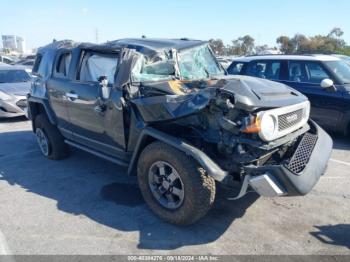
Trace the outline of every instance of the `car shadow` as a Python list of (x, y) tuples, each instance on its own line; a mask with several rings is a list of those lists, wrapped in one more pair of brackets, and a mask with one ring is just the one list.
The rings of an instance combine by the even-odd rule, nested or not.
[(342, 246), (344, 246), (350, 249), (350, 224), (337, 224), (339, 225), (318, 226), (313, 226), (319, 231), (317, 232), (311, 232), (309, 233), (320, 241), (326, 244)]
[(217, 240), (229, 227), (236, 219), (242, 217), (246, 211), (257, 199), (258, 195), (252, 193), (237, 201), (227, 201), (220, 195), (212, 209), (202, 220), (191, 226), (179, 227), (163, 222), (154, 215), (145, 204), (138, 188), (136, 178), (127, 176), (125, 171), (116, 165), (81, 151), (73, 149), (69, 158), (59, 161), (48, 160), (41, 155), (33, 134), (29, 131), (0, 133), (0, 140), (3, 145), (0, 149), (0, 179), (14, 186), (19, 186), (27, 191), (56, 201), (58, 210), (77, 216), (84, 216), (98, 223), (116, 230), (128, 232), (133, 231), (139, 231), (139, 239), (138, 248), (143, 249), (172, 250), (183, 246), (205, 244)]
[(11, 123), (18, 122), (29, 121), (29, 119), (24, 116), (19, 116), (19, 117), (3, 118), (0, 117), (0, 123)]

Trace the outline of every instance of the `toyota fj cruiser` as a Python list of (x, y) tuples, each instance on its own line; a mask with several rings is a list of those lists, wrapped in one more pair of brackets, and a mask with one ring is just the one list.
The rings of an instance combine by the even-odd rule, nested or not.
[(238, 199), (253, 190), (266, 197), (305, 195), (312, 189), (324, 172), (332, 150), (332, 140), (319, 126), (309, 119), (310, 103), (304, 95), (284, 85), (270, 81), (246, 76), (228, 76), (217, 60), (206, 42), (190, 40), (123, 39), (100, 45), (67, 41), (58, 41), (39, 49), (33, 71), (36, 76), (28, 96), (29, 116), (42, 153), (49, 159), (61, 159), (67, 155), (68, 145), (81, 149), (126, 167), (129, 175), (137, 174), (140, 189), (147, 204), (159, 217), (171, 223), (185, 225), (193, 223), (205, 215), (214, 202), (217, 182), (230, 189), (238, 188), (237, 194), (228, 199)]

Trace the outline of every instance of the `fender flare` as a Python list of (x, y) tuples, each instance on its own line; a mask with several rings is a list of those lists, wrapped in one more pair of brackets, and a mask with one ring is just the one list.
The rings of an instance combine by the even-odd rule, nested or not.
[(199, 163), (199, 165), (205, 169), (209, 176), (213, 177), (216, 180), (221, 182), (227, 177), (228, 173), (220, 168), (213, 160), (202, 151), (195, 147), (189, 144), (182, 140), (150, 127), (145, 127), (141, 132), (131, 159), (128, 170), (129, 175), (135, 173), (138, 159), (145, 145), (146, 139), (150, 137), (156, 140), (167, 144), (181, 151), (190, 156)]
[(51, 108), (47, 99), (38, 98), (36, 97), (30, 96), (27, 98), (28, 102), (28, 116), (33, 122), (37, 112), (35, 112), (36, 109), (31, 106), (34, 104), (39, 104), (43, 107), (48, 118), (51, 124), (55, 125), (57, 124), (57, 120), (55, 115)]

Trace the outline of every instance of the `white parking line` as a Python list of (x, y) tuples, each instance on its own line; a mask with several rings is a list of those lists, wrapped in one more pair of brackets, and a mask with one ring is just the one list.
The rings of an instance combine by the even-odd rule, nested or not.
[(350, 166), (350, 162), (340, 161), (342, 160), (332, 159), (331, 157), (330, 161), (341, 164), (345, 165)]

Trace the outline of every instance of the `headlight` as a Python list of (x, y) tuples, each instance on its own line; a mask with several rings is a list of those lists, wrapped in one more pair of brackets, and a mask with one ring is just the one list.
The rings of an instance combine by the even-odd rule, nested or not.
[(274, 117), (268, 114), (263, 114), (260, 121), (260, 130), (259, 135), (263, 140), (268, 141), (273, 140), (275, 133), (277, 129), (277, 122)]
[(0, 92), (0, 100), (7, 100), (11, 99), (11, 96), (1, 91)]

